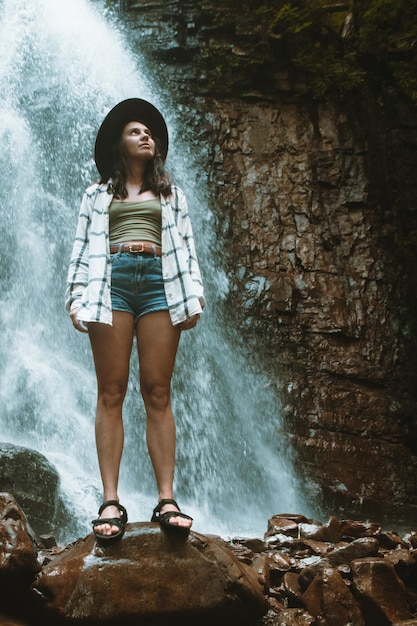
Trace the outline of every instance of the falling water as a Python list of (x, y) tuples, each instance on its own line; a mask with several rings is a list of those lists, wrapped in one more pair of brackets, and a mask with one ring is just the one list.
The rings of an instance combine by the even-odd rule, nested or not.
[[(227, 279), (210, 257), (212, 234), (210, 211), (200, 203), (205, 196), (204, 176), (183, 158), (189, 151), (176, 134), (175, 112), (167, 109), (161, 96), (154, 92), (142, 76), (152, 78), (139, 57), (129, 52), (129, 42), (114, 17), (85, 0), (0, 0), (0, 170), (2, 194), (1, 213), (2, 233), (0, 291), (1, 347), (0, 376), (0, 440), (34, 448), (46, 455), (59, 471), (64, 499), (73, 510), (77, 533), (86, 534), (101, 498), (94, 439), (95, 379), (88, 338), (74, 331), (62, 304), (66, 275), (82, 190), (97, 177), (91, 153), (96, 131), (107, 110), (123, 98), (137, 96), (149, 99), (165, 113), (172, 140), (167, 167), (187, 194), (209, 303), (198, 328), (183, 336), (172, 386), (178, 434), (176, 494), (182, 506), (195, 517), (195, 529), (204, 533), (262, 535), (269, 515), (284, 510), (299, 510), (303, 508), (279, 414), (281, 406), (267, 378), (248, 368), (236, 334), (222, 317), (222, 299), (227, 289)], [(132, 354), (132, 371), (124, 413), (126, 442), (121, 471), (120, 496), (132, 520), (148, 520), (157, 497), (144, 436), (145, 417), (138, 390), (136, 356)]]

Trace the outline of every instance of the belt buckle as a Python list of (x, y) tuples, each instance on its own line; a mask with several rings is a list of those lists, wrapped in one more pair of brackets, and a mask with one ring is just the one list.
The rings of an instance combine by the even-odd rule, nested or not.
[[(143, 242), (141, 242), (137, 244), (129, 244), (129, 252), (132, 253), (142, 253), (145, 251), (145, 247)], [(133, 246), (140, 246), (139, 249), (132, 250)]]

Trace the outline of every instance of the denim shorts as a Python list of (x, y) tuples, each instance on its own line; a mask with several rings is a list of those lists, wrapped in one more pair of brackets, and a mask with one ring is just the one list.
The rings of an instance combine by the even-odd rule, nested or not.
[(111, 255), (112, 270), (111, 289), (112, 310), (117, 311), (124, 311), (132, 314), (136, 323), (141, 316), (152, 312), (169, 310), (165, 294), (162, 272), (162, 258), (152, 254), (144, 253), (139, 254), (118, 252)]

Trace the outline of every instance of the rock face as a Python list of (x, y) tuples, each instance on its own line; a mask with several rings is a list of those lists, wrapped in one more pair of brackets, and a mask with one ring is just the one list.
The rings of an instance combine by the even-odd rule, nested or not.
[[(247, 329), (245, 339), (266, 356), (265, 366), (280, 389), (285, 413), (310, 499), (328, 512), (336, 507), (347, 514), (402, 520), (415, 520), (417, 509), (416, 377), (415, 308), (414, 282), (417, 182), (412, 172), (417, 164), (417, 115), (414, 109), (378, 85), (356, 102), (315, 101), (303, 92), (302, 80), (290, 81), (284, 58), (275, 80), (256, 90), (244, 83), (233, 97), (221, 97), (207, 90), (200, 65), (201, 51), (220, 40), (234, 46), (233, 33), (207, 27), (197, 1), (140, 3), (124, 0), (121, 12), (141, 53), (154, 65), (162, 89), (174, 89), (188, 137), (200, 154), (201, 167), (207, 172), (212, 206), (224, 246), (222, 256), (229, 276), (231, 313), (238, 325)], [(204, 11), (210, 11), (210, 3), (204, 3)]]
[(213, 180), (225, 177), (233, 184), (219, 198), (225, 235), (230, 238), (235, 269), (231, 278), (233, 293), (231, 300), (245, 306), (247, 323), (255, 333), (270, 338), (267, 349), (280, 383), (287, 418), (311, 494), (323, 494), (323, 501), (346, 510), (382, 518), (384, 512), (412, 518), (417, 505), (417, 463), (413, 431), (415, 404), (412, 398), (407, 345), (401, 330), (404, 324), (398, 302), (404, 302), (405, 295), (400, 293), (400, 276), (390, 283), (396, 252), (387, 248), (386, 241), (394, 237), (395, 226), (379, 215), (383, 209), (371, 200), (368, 170), (370, 157), (366, 143), (355, 129), (358, 120), (330, 104), (312, 108), (298, 103), (239, 105), (239, 113), (233, 103), (214, 103), (222, 161), (216, 168)]

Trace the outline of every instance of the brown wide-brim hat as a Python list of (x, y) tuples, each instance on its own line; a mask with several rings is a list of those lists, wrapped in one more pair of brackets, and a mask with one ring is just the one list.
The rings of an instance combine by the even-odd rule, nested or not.
[(133, 121), (140, 122), (148, 127), (152, 134), (153, 138), (159, 140), (158, 144), (161, 152), (163, 160), (165, 160), (168, 152), (168, 131), (164, 118), (157, 108), (149, 102), (139, 98), (131, 98), (120, 102), (112, 109), (109, 112), (102, 123), (97, 134), (95, 145), (95, 160), (98, 171), (103, 178), (110, 177), (112, 169), (112, 147), (119, 137), (125, 125), (129, 122)]

